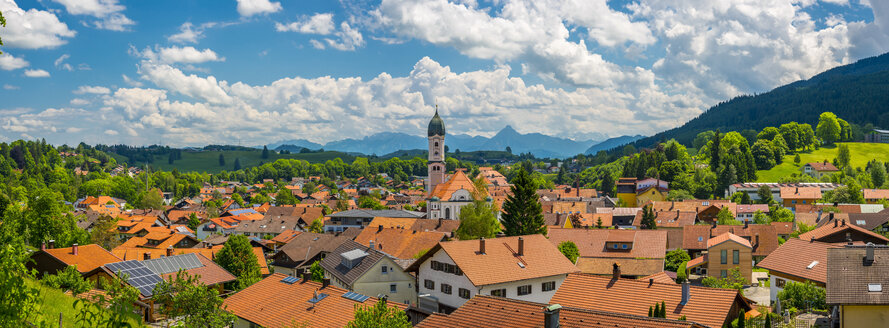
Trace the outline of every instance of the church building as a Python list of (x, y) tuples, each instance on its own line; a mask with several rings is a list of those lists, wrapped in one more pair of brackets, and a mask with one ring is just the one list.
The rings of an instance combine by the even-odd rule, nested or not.
[(450, 219), (454, 220), (459, 218), (460, 208), (471, 203), (476, 190), (471, 179), (460, 169), (450, 176), (446, 176), (445, 153), (445, 129), (443, 121), (439, 115), (436, 106), (436, 111), (428, 126), (428, 132), (429, 150), (428, 154), (427, 209), (429, 219)]

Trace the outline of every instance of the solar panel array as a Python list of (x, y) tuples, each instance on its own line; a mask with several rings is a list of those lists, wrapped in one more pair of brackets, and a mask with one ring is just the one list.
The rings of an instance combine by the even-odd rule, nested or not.
[(192, 254), (186, 254), (164, 257), (142, 261), (143, 265), (158, 275), (177, 272), (181, 269), (186, 270), (202, 267), (203, 266), (196, 254), (190, 253)]
[(360, 294), (352, 292), (348, 292), (344, 294), (343, 293), (342, 297), (362, 303), (363, 302), (370, 298), (371, 297)]
[(291, 276), (289, 276), (285, 278), (281, 280), (281, 281), (285, 283), (290, 284), (296, 283), (299, 279), (295, 277)]
[(131, 260), (129, 261), (119, 262), (106, 264), (105, 267), (119, 276), (127, 275), (127, 283), (139, 290), (142, 295), (151, 296), (156, 285), (163, 280), (155, 273), (149, 269), (140, 262), (135, 260)]

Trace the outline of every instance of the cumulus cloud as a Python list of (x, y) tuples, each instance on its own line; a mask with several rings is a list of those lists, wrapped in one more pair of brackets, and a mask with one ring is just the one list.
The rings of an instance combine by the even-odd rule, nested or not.
[(54, 66), (58, 69), (70, 71), (73, 71), (74, 69), (71, 65), (65, 62), (71, 56), (68, 54), (64, 54), (54, 61)]
[(237, 0), (237, 10), (240, 15), (245, 17), (249, 17), (254, 15), (274, 13), (282, 10), (282, 5), (278, 2), (274, 2), (267, 0)]
[(76, 106), (81, 106), (90, 104), (90, 101), (82, 98), (74, 98), (70, 100), (70, 104)]
[(25, 70), (24, 74), (26, 77), (39, 78), (50, 77), (50, 73), (46, 71), (41, 69), (27, 69), (29, 70)]
[(213, 50), (209, 49), (199, 50), (191, 46), (181, 47), (174, 46), (170, 47), (163, 47), (155, 46), (154, 49), (147, 47), (143, 51), (139, 51), (133, 47), (129, 50), (131, 54), (153, 62), (169, 64), (177, 63), (188, 64), (196, 64), (213, 61), (224, 61), (225, 58), (217, 55)]
[(304, 16), (297, 21), (286, 24), (276, 23), (276, 30), (279, 32), (295, 32), (309, 34), (314, 34), (327, 35), (333, 33), (335, 27), (332, 13), (320, 13), (310, 16)]
[(104, 95), (110, 93), (110, 89), (106, 87), (100, 86), (92, 86), (84, 85), (73, 91), (73, 93), (78, 94), (91, 94)]
[(3, 30), (2, 38), (5, 47), (29, 49), (54, 48), (66, 43), (68, 38), (75, 36), (75, 32), (69, 29), (67, 25), (59, 20), (56, 15), (48, 11), (33, 9), (23, 10), (12, 0), (0, 0), (0, 9), (8, 23)]
[(0, 54), (0, 69), (7, 70), (14, 70), (23, 68), (28, 66), (29, 62), (20, 57), (15, 57), (8, 53)]
[(53, 0), (63, 5), (69, 14), (91, 16), (98, 19), (92, 22), (92, 26), (97, 28), (118, 31), (126, 31), (130, 26), (136, 23), (121, 13), (127, 8), (119, 4), (117, 0)]
[(225, 26), (229, 24), (221, 24), (214, 22), (210, 22), (204, 23), (198, 26), (193, 25), (191, 22), (184, 22), (179, 29), (179, 33), (174, 34), (167, 37), (167, 40), (171, 42), (183, 44), (188, 43), (196, 43), (205, 36), (203, 32), (207, 29), (219, 26)]

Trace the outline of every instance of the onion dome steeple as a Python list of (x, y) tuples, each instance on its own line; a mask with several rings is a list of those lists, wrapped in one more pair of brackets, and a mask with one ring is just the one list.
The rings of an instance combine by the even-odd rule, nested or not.
[(445, 135), (445, 127), (443, 121), (439, 115), (437, 111), (438, 107), (436, 104), (436, 109), (435, 114), (429, 123), (428, 128), (428, 136), (432, 136), (436, 135), (443, 136)]

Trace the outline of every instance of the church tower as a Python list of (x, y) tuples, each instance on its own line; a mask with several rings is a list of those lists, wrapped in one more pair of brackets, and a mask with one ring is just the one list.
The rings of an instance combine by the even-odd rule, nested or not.
[(435, 114), (429, 123), (428, 128), (428, 140), (429, 144), (428, 159), (428, 170), (427, 193), (431, 193), (437, 185), (444, 182), (445, 178), (445, 147), (444, 143), (445, 135), (445, 127), (443, 121), (438, 113), (436, 104)]

